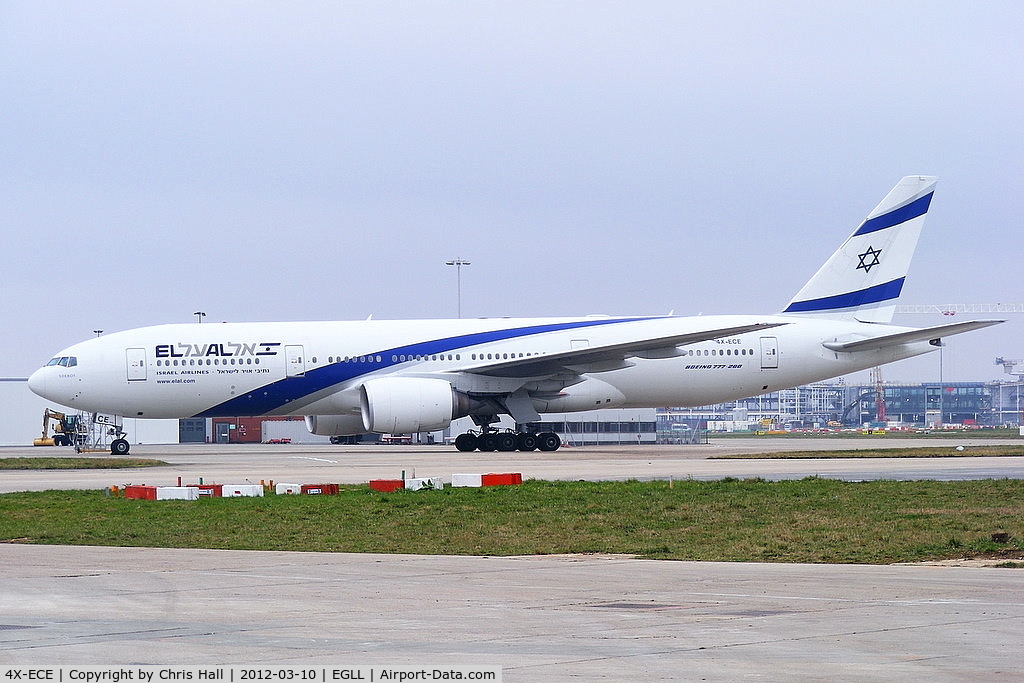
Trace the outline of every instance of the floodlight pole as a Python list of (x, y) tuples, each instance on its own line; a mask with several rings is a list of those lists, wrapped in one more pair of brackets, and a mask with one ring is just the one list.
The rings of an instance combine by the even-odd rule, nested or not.
[(450, 266), (455, 266), (457, 271), (457, 316), (461, 319), (461, 267), (471, 265), (471, 262), (457, 257), (457, 258), (445, 262), (445, 265)]

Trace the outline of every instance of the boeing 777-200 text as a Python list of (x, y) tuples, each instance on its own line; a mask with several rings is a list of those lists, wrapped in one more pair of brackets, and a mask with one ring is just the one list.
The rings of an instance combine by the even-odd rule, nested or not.
[[(898, 183), (780, 313), (765, 315), (650, 316), (386, 321), (172, 324), (139, 328), (90, 339), (63, 350), (30, 377), (29, 386), (36, 394), (73, 409), (136, 418), (187, 418), (229, 416), (303, 415), (313, 434), (337, 436), (369, 433), (406, 434), (446, 429), (455, 418), (470, 416), (478, 429), (456, 437), (458, 450), (556, 450), (560, 439), (554, 432), (533, 433), (526, 427), (546, 412), (569, 412), (618, 407), (698, 406), (738, 399), (813, 382), (934, 351), (944, 337), (997, 324), (996, 320), (969, 321), (920, 329), (890, 324), (934, 191), (935, 177), (907, 176)], [(494, 426), (505, 413), (521, 426), (515, 431), (498, 431)], [(130, 446), (120, 437), (111, 443), (111, 452), (124, 454)]]

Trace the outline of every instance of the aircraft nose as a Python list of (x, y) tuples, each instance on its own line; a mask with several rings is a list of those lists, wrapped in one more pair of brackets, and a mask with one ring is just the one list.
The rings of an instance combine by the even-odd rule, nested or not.
[(28, 385), (31, 391), (37, 395), (46, 398), (45, 394), (46, 388), (46, 368), (41, 368), (32, 373), (28, 380)]

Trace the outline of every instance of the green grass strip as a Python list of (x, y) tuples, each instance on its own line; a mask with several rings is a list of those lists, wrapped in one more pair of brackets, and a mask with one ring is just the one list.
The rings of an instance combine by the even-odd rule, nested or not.
[[(575, 553), (616, 553), (656, 559), (877, 564), (943, 559), (1021, 551), (1024, 534), (1024, 480), (998, 480), (951, 482), (849, 482), (812, 478), (796, 481), (743, 480), (654, 482), (528, 482), (520, 486), (381, 494), (362, 486), (343, 486), (339, 496), (276, 496), (185, 501), (147, 501), (112, 498), (95, 491), (24, 492), (0, 495), (0, 541), (48, 544), (506, 556)], [(1008, 543), (992, 541), (995, 533), (1008, 534)]]
[(994, 439), (1020, 439), (1021, 435), (1018, 428), (992, 428), (987, 427), (978, 429), (920, 429), (903, 431), (883, 430), (878, 431), (852, 430), (833, 432), (814, 431), (757, 433), (745, 431), (714, 433), (710, 436), (716, 440), (722, 439), (739, 438), (745, 439), (753, 437), (761, 439), (777, 440), (782, 439), (842, 439), (873, 440), (881, 438), (892, 439)]
[(161, 460), (137, 458), (90, 457), (13, 457), (11, 458), (0, 458), (0, 470), (54, 470), (77, 469), (115, 469), (153, 467), (169, 464)]
[(881, 448), (869, 449), (789, 451), (779, 452), (761, 452), (710, 456), (708, 459), (823, 459), (846, 458), (924, 458), (947, 457), (1003, 457), (1024, 456), (1024, 446), (1012, 445), (985, 445), (983, 446), (963, 446), (961, 451), (954, 447)]

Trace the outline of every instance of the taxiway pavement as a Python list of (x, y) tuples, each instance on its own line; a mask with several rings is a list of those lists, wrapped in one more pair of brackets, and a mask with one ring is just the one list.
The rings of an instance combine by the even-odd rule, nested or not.
[(611, 556), (455, 557), (0, 545), (4, 578), (0, 588), (0, 664), (49, 664), (423, 665), (429, 668), (469, 664), (501, 665), (505, 681), (735, 679), (794, 680), (1020, 680), (1024, 675), (1024, 570), (964, 567), (792, 565), (650, 561)]
[[(1024, 457), (957, 457), (956, 446), (1010, 444), (1024, 447), (1024, 439), (902, 439), (878, 437), (869, 439), (776, 439), (740, 438), (724, 439), (705, 445), (566, 447), (552, 453), (459, 453), (449, 446), (358, 446), (241, 444), (235, 445), (186, 444), (133, 446), (131, 456), (168, 461), (168, 466), (126, 470), (4, 471), (0, 480), (0, 491), (88, 488), (100, 489), (124, 483), (174, 485), (180, 475), (184, 483), (239, 483), (267, 481), (298, 483), (364, 483), (372, 479), (394, 479), (402, 476), (439, 477), (449, 482), (452, 473), (520, 472), (525, 479), (569, 480), (762, 478), (772, 480), (818, 476), (848, 480), (886, 479), (901, 480), (926, 479), (944, 480), (998, 478), (1024, 478)], [(719, 460), (719, 456), (775, 451), (886, 448), (911, 448), (921, 446), (948, 448), (949, 458), (924, 458), (772, 460), (766, 459)], [(75, 455), (69, 448), (0, 447), (0, 457), (28, 457), (46, 455)]]

